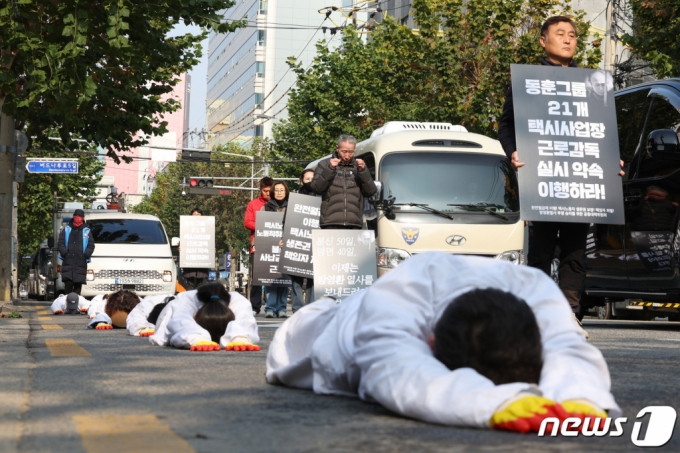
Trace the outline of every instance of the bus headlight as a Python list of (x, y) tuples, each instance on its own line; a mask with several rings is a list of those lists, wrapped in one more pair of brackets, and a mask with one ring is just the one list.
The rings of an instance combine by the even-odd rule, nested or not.
[(163, 274), (163, 281), (166, 282), (172, 282), (172, 273), (173, 272), (165, 270)]
[(519, 265), (520, 264), (525, 264), (525, 259), (523, 250), (515, 250), (511, 251), (507, 251), (500, 254), (495, 257), (497, 259), (507, 261), (513, 264)]
[(380, 247), (376, 249), (377, 264), (379, 268), (380, 267), (390, 269), (395, 268), (405, 260), (411, 257), (411, 255), (407, 251), (399, 249), (387, 248), (382, 248)]
[(86, 281), (94, 281), (95, 277), (94, 276), (94, 271), (92, 270), (87, 270), (86, 279)]

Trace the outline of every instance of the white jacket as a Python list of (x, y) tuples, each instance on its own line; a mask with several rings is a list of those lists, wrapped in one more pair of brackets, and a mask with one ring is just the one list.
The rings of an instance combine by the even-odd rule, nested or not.
[(94, 318), (101, 313), (105, 313), (106, 301), (104, 299), (104, 295), (99, 295), (94, 296), (91, 300), (88, 310), (88, 315), (90, 319)]
[(611, 393), (608, 368), (600, 351), (586, 341), (571, 312), (568, 303), (555, 283), (540, 270), (488, 258), (466, 257), (440, 253), (429, 253), (412, 257), (381, 278), (370, 288), (356, 293), (338, 305), (327, 299), (305, 306), (279, 328), (269, 348), (266, 375), (268, 383), (311, 389), (320, 394), (358, 395), (361, 399), (378, 402), (396, 413), (434, 423), (488, 428), (491, 416), (503, 402), (531, 386), (527, 383), (496, 384), (472, 369), (464, 368), (451, 371), (435, 358), (426, 341), (444, 310), (453, 299), (473, 289), (490, 287), (509, 292), (526, 301), (533, 311), (541, 332), (544, 360), (539, 386), (545, 397), (560, 402), (571, 399), (587, 399), (616, 416), (620, 411)]
[[(178, 348), (188, 349), (199, 341), (212, 341), (209, 332), (197, 324), (194, 317), (199, 308), (204, 304), (196, 298), (197, 291), (193, 290), (181, 293), (163, 309), (156, 323), (154, 335), (149, 337), (151, 343), (160, 346), (165, 346), (169, 345)], [(235, 320), (229, 323), (224, 334), (220, 340), (220, 345), (224, 347), (231, 342), (241, 342), (255, 344), (259, 342), (258, 327), (252, 311), (252, 306), (248, 300), (238, 293), (230, 292), (231, 299), (229, 306), (235, 316)]]
[[(66, 302), (67, 294), (62, 294), (56, 298), (50, 308), (53, 313), (60, 310), (65, 312), (67, 304)], [(79, 310), (88, 309), (90, 305), (90, 301), (83, 297), (84, 296), (79, 296), (78, 308)]]
[(155, 325), (147, 321), (147, 319), (154, 307), (159, 304), (164, 302), (169, 297), (173, 296), (169, 294), (167, 295), (160, 295), (146, 296), (128, 315), (126, 323), (129, 334), (133, 336), (139, 336), (140, 332), (147, 329), (155, 329)]

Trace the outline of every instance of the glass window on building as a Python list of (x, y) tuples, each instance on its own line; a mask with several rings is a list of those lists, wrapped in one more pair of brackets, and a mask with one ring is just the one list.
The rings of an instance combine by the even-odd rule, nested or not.
[(256, 65), (256, 69), (257, 77), (260, 78), (264, 77), (265, 65), (265, 63), (263, 62), (257, 62)]
[(258, 32), (257, 45), (261, 47), (265, 46), (266, 38), (266, 31), (264, 30), (258, 30)]
[(267, 0), (260, 0), (259, 3), (259, 14), (266, 14), (267, 12)]
[(261, 125), (257, 125), (255, 128), (255, 134), (253, 134), (257, 137), (262, 137), (263, 135), (263, 126)]
[(256, 93), (255, 96), (256, 109), (261, 109), (262, 107), (260, 104), (263, 102), (264, 94), (262, 93)]

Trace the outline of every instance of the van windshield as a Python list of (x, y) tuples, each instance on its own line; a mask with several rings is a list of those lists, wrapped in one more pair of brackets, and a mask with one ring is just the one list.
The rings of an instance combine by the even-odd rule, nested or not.
[(167, 244), (167, 239), (161, 223), (156, 220), (126, 219), (95, 219), (93, 220), (87, 220), (87, 224), (90, 228), (94, 238), (95, 244), (133, 243), (146, 244)]
[(405, 206), (409, 203), (422, 204), (441, 211), (479, 211), (480, 206), (499, 212), (519, 212), (519, 201), (517, 179), (505, 156), (457, 152), (389, 153), (381, 160), (380, 179), (383, 184), (385, 197), (396, 197), (395, 203), (403, 210), (414, 210), (418, 208)]

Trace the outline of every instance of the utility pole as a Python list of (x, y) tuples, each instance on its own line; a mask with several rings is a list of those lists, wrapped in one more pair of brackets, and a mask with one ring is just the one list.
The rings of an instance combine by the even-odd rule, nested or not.
[(16, 213), (13, 200), (15, 183), (14, 178), (14, 167), (16, 154), (14, 146), (14, 123), (13, 118), (0, 112), (0, 301), (11, 301), (11, 288), (10, 279), (14, 270), (13, 259), (14, 253), (11, 248), (15, 246), (12, 234), (13, 220)]
[(608, 1), (606, 9), (606, 21), (605, 44), (604, 69), (614, 72), (614, 59), (616, 48), (616, 38), (613, 27), (613, 1)]

